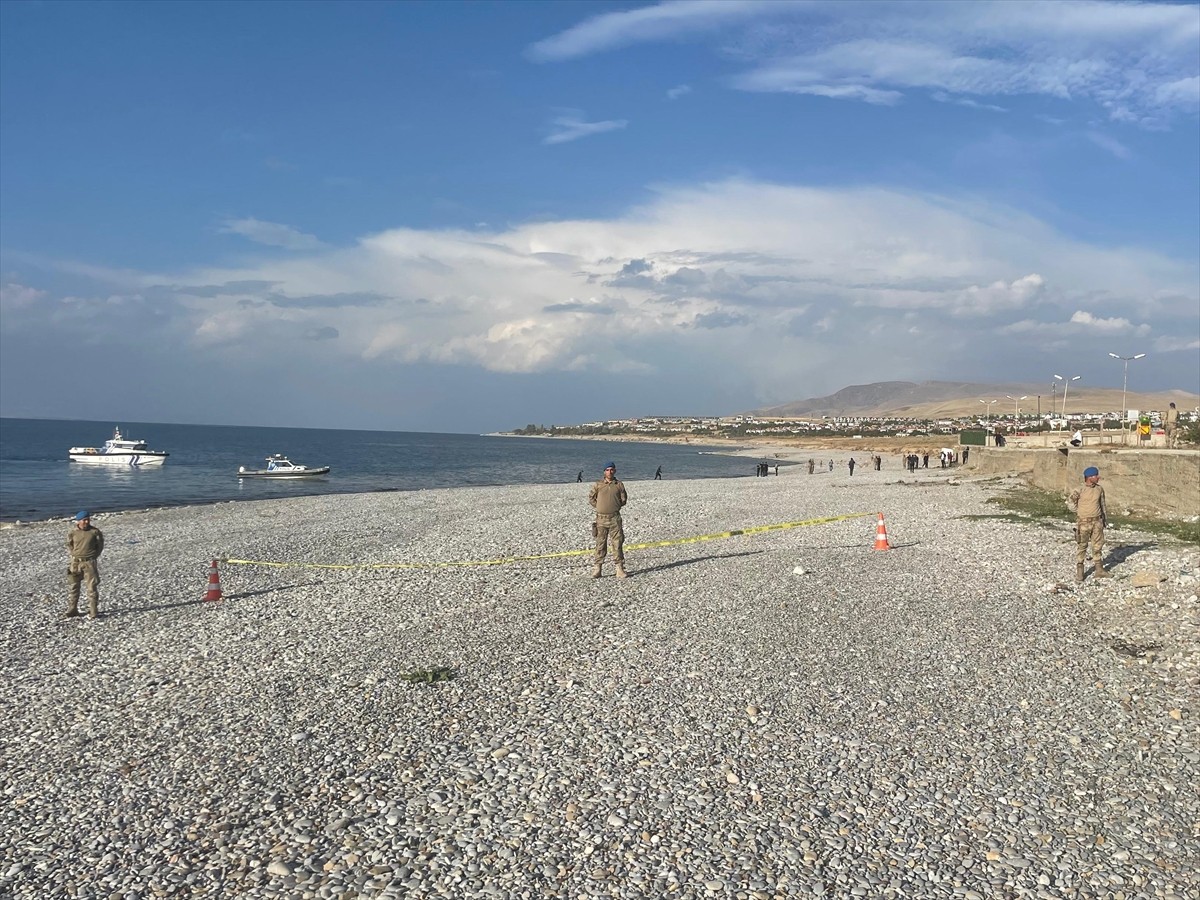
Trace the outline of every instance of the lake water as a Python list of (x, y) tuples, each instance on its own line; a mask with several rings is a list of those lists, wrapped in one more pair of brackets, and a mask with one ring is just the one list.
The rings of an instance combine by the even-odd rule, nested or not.
[[(479, 435), (81, 421), (1, 418), (0, 423), (0, 520), (39, 520), (70, 515), (82, 508), (101, 512), (226, 501), (355, 492), (400, 491), (457, 486), (573, 482), (582, 469), (585, 482), (599, 479), (605, 461), (615, 461), (622, 481), (648, 480), (661, 465), (664, 479), (753, 476), (755, 459), (699, 451), (728, 450), (704, 445), (484, 436)], [(171, 453), (164, 465), (146, 468), (92, 466), (68, 461), (70, 446), (100, 446), (112, 436), (114, 425), (119, 425), (124, 438), (146, 441), (150, 448)], [(324, 478), (287, 480), (237, 479), (238, 467), (263, 468), (266, 455), (282, 453), (298, 464), (333, 467)]]

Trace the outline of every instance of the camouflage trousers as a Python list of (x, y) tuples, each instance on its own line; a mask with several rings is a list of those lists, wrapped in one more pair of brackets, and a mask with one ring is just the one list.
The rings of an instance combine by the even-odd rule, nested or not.
[(594, 556), (594, 564), (600, 564), (605, 559), (609, 543), (611, 543), (614, 561), (619, 564), (624, 564), (624, 554), (623, 550), (624, 536), (621, 517), (619, 514), (611, 515), (597, 514), (595, 524), (595, 536), (596, 540)]
[(71, 559), (68, 570), (69, 611), (77, 610), (80, 593), (81, 582), (85, 583), (89, 599), (90, 612), (95, 615), (98, 610), (99, 588), (100, 579), (97, 560), (87, 560)]
[(1091, 554), (1094, 561), (1101, 561), (1105, 527), (1103, 519), (1099, 518), (1078, 520), (1076, 527), (1076, 562), (1081, 565), (1085, 562), (1088, 545), (1091, 544)]

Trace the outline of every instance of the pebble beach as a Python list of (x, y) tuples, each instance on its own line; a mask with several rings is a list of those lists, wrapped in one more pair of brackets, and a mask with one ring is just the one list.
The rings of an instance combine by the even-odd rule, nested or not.
[[(1130, 529), (1107, 532), (1108, 581), (1075, 582), (1071, 526), (1011, 521), (990, 500), (1018, 483), (934, 469), (908, 474), (891, 461), (883, 470), (810, 474), (800, 465), (765, 478), (627, 481), (626, 543), (677, 542), (627, 552), (628, 579), (589, 576), (587, 483), (327, 496), (125, 512), (94, 521), (105, 533), (99, 620), (65, 620), (65, 520), (0, 530), (3, 720), (0, 724), (0, 896), (16, 898), (705, 898), (1193, 898), (1200, 895), (1200, 548)], [(221, 564), (222, 601), (202, 603), (211, 558), (252, 561)], [(730, 537), (693, 538), (772, 524), (789, 526)], [(412, 676), (442, 668), (454, 677), (429, 684)], [(892, 549), (874, 549), (881, 511)]]

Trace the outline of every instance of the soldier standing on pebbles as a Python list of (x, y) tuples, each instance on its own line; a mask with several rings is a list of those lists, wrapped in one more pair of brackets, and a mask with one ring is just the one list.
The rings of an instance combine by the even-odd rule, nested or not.
[(1087, 548), (1090, 541), (1096, 579), (1112, 577), (1103, 567), (1103, 546), (1104, 532), (1107, 522), (1104, 489), (1099, 485), (1100, 475), (1097, 467), (1089, 467), (1084, 470), (1084, 487), (1071, 493), (1067, 503), (1069, 509), (1077, 515), (1076, 534), (1076, 582), (1083, 582)]
[(621, 509), (627, 502), (627, 494), (623, 483), (617, 479), (615, 463), (609, 462), (605, 465), (603, 478), (592, 486), (589, 495), (589, 503), (596, 511), (593, 533), (596, 540), (591, 578), (599, 578), (609, 542), (611, 542), (618, 579), (628, 577), (624, 566), (623, 535)]
[(81, 582), (86, 582), (89, 599), (89, 619), (95, 619), (98, 615), (99, 583), (98, 560), (104, 548), (104, 537), (100, 530), (91, 526), (89, 512), (81, 511), (75, 516), (74, 525), (69, 532), (66, 541), (70, 559), (68, 571), (69, 601), (66, 617), (79, 617), (78, 604)]

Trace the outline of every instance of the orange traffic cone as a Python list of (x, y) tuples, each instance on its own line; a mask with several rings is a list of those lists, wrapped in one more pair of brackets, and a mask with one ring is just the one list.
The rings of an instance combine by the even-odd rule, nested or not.
[(874, 550), (891, 550), (888, 538), (883, 514), (881, 511), (878, 515)]
[(223, 597), (218, 569), (218, 561), (213, 559), (209, 570), (207, 590), (203, 598), (204, 602), (215, 601), (221, 601)]

